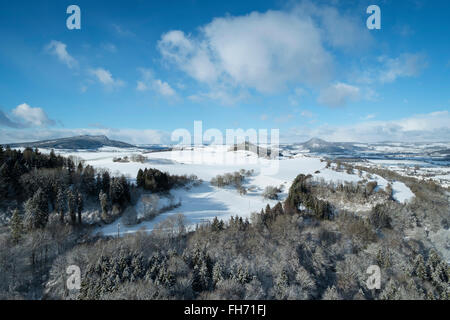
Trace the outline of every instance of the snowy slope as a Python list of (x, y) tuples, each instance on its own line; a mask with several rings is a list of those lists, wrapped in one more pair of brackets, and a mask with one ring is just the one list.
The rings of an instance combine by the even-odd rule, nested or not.
[[(317, 178), (323, 178), (328, 181), (355, 182), (360, 180), (357, 174), (350, 174), (325, 168), (326, 163), (318, 157), (313, 157), (298, 155), (292, 158), (272, 159), (258, 158), (254, 153), (247, 151), (241, 151), (229, 152), (227, 146), (209, 146), (207, 147), (197, 147), (192, 150), (186, 150), (157, 152), (144, 154), (148, 159), (147, 163), (126, 162), (128, 163), (112, 162), (113, 158), (143, 153), (138, 149), (104, 148), (97, 152), (69, 152), (64, 155), (72, 155), (83, 158), (87, 163), (95, 167), (109, 169), (113, 175), (125, 174), (131, 179), (135, 179), (137, 172), (140, 168), (155, 168), (173, 174), (195, 174), (205, 182), (199, 186), (188, 190), (180, 189), (172, 190), (172, 194), (177, 200), (181, 200), (181, 206), (160, 215), (151, 221), (145, 222), (132, 227), (126, 227), (121, 223), (121, 232), (133, 232), (142, 228), (150, 230), (169, 215), (181, 213), (186, 216), (187, 222), (190, 226), (212, 219), (216, 216), (225, 220), (232, 216), (250, 217), (252, 212), (258, 212), (268, 204), (275, 205), (276, 201), (264, 200), (262, 196), (263, 189), (267, 186), (284, 186), (284, 192), (281, 200), (285, 198), (292, 182), (299, 173), (310, 174)], [(254, 170), (254, 175), (246, 179), (244, 186), (250, 188), (248, 194), (242, 196), (234, 189), (221, 189), (209, 185), (210, 179), (217, 175), (237, 171), (241, 169)], [(394, 198), (401, 202), (407, 201), (414, 196), (407, 186), (400, 182), (393, 182)], [(100, 231), (106, 234), (117, 234), (117, 225), (120, 221), (103, 227)], [(388, 185), (388, 181), (374, 174), (372, 180), (377, 180), (379, 186), (384, 188)]]

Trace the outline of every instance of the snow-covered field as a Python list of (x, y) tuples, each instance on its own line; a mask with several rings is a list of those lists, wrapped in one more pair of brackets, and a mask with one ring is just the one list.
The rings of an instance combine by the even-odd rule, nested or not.
[[(292, 182), (299, 173), (311, 174), (316, 178), (322, 178), (327, 181), (356, 182), (362, 179), (356, 174), (350, 174), (325, 168), (326, 162), (319, 157), (314, 157), (300, 154), (290, 158), (270, 159), (258, 158), (254, 153), (247, 151), (229, 151), (227, 146), (192, 147), (187, 150), (181, 150), (147, 153), (139, 149), (103, 148), (97, 151), (57, 151), (66, 156), (77, 156), (93, 167), (107, 169), (114, 175), (124, 174), (133, 180), (140, 168), (155, 168), (173, 174), (194, 174), (205, 182), (188, 190), (182, 188), (171, 191), (173, 198), (182, 203), (177, 208), (164, 212), (152, 220), (144, 222), (134, 226), (126, 226), (119, 220), (114, 223), (102, 227), (98, 230), (106, 235), (116, 234), (120, 223), (120, 233), (134, 232), (140, 229), (151, 230), (160, 222), (171, 215), (180, 213), (184, 215), (189, 226), (204, 222), (212, 219), (216, 216), (225, 220), (232, 216), (250, 217), (252, 212), (258, 212), (268, 204), (275, 205), (276, 201), (263, 199), (262, 194), (266, 186), (284, 186), (284, 191), (280, 199), (285, 198)], [(210, 185), (209, 181), (217, 175), (241, 170), (254, 170), (254, 174), (245, 180), (244, 185), (249, 192), (245, 195), (241, 195), (234, 188), (218, 188)], [(394, 197), (397, 201), (404, 202), (410, 200), (414, 195), (408, 187), (399, 181), (393, 182)], [(141, 154), (148, 158), (145, 163), (133, 162), (113, 162), (113, 158), (129, 156), (133, 154)], [(380, 176), (372, 175), (371, 180), (376, 180), (379, 187), (384, 188), (390, 183)], [(363, 178), (367, 178), (367, 174), (363, 174)]]
[(407, 160), (369, 160), (368, 163), (372, 166), (383, 167), (398, 173), (402, 175), (416, 178), (426, 180), (432, 179), (437, 183), (444, 187), (450, 187), (450, 166), (439, 166), (429, 163), (421, 161)]

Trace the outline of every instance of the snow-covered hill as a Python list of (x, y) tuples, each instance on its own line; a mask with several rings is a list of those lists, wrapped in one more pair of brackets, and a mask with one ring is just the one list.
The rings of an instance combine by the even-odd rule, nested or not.
[[(292, 182), (299, 173), (310, 174), (319, 179), (323, 178), (327, 181), (346, 182), (357, 182), (368, 175), (362, 177), (344, 172), (338, 172), (330, 168), (326, 168), (326, 161), (317, 156), (298, 155), (291, 158), (268, 159), (259, 157), (253, 152), (244, 150), (232, 151), (226, 146), (207, 146), (171, 151), (147, 153), (143, 150), (137, 149), (103, 148), (96, 152), (90, 151), (64, 152), (64, 154), (80, 157), (96, 168), (104, 168), (110, 170), (113, 175), (126, 174), (132, 181), (140, 168), (154, 168), (177, 175), (188, 174), (194, 174), (204, 181), (200, 186), (193, 187), (189, 190), (181, 189), (172, 190), (171, 194), (177, 201), (181, 201), (181, 205), (158, 216), (154, 219), (128, 228), (119, 220), (112, 224), (104, 226), (98, 230), (105, 234), (117, 234), (117, 224), (121, 222), (121, 233), (138, 231), (141, 227), (151, 231), (156, 224), (173, 214), (181, 213), (185, 215), (188, 224), (192, 226), (212, 219), (216, 216), (226, 220), (230, 217), (236, 215), (249, 218), (252, 212), (258, 212), (268, 204), (275, 205), (277, 201), (264, 199), (262, 194), (266, 186), (283, 186), (285, 191), (281, 195), (281, 201), (285, 198)], [(245, 195), (241, 195), (234, 188), (218, 188), (210, 185), (209, 181), (217, 175), (241, 170), (254, 170), (254, 174), (245, 180), (244, 185), (249, 192)], [(407, 201), (414, 196), (407, 186), (400, 182), (395, 182), (393, 186), (394, 198), (401, 202)], [(143, 163), (137, 162), (113, 162), (113, 158), (130, 156), (143, 153), (148, 159)], [(369, 180), (376, 180), (380, 188), (384, 188), (388, 185), (388, 181), (373, 174)]]

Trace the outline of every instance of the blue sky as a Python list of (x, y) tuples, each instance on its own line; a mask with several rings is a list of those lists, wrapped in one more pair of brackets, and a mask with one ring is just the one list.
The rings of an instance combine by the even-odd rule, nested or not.
[[(303, 141), (314, 136), (336, 141), (448, 141), (450, 137), (450, 40), (449, 1), (422, 1), (205, 1), (10, 1), (0, 0), (0, 142), (26, 141), (82, 134), (105, 134), (111, 138), (137, 143), (168, 143), (172, 131), (179, 128), (193, 129), (193, 120), (202, 120), (204, 128), (280, 129), (282, 142)], [(381, 8), (381, 30), (368, 30), (366, 26), (366, 8), (373, 3)], [(66, 28), (67, 8), (72, 3), (81, 8), (81, 30), (70, 30)]]

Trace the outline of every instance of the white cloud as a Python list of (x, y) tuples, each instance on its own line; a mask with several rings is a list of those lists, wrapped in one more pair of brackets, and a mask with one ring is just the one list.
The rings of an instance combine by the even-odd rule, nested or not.
[(293, 106), (298, 106), (299, 104), (299, 100), (304, 96), (307, 94), (306, 90), (300, 87), (298, 87), (294, 89), (294, 93), (293, 95), (289, 95), (288, 98), (289, 103)]
[(280, 123), (285, 123), (290, 121), (295, 117), (291, 114), (287, 114), (285, 115), (281, 115), (275, 118), (274, 117), (274, 122), (277, 123), (282, 124)]
[(332, 67), (332, 57), (324, 47), (320, 31), (311, 19), (304, 18), (293, 12), (273, 11), (268, 11), (264, 13), (253, 12), (245, 16), (216, 18), (210, 23), (200, 28), (200, 34), (196, 37), (185, 35), (183, 31), (175, 30), (163, 34), (158, 44), (159, 49), (164, 59), (172, 63), (197, 81), (213, 86), (215, 82), (226, 83), (232, 86), (255, 89), (260, 92), (271, 93), (284, 88), (287, 84), (292, 82), (313, 85), (326, 81), (330, 78)]
[(300, 113), (301, 116), (304, 117), (308, 118), (312, 118), (314, 115), (311, 111), (307, 110), (302, 110)]
[(234, 91), (230, 89), (225, 87), (220, 87), (218, 86), (213, 88), (208, 92), (202, 92), (188, 96), (188, 99), (195, 102), (203, 102), (208, 99), (217, 101), (223, 105), (230, 106), (236, 104), (236, 103), (245, 99), (249, 96), (247, 92), (243, 90), (234, 90)]
[(339, 82), (332, 85), (322, 90), (319, 95), (318, 100), (319, 103), (325, 105), (333, 107), (338, 107), (343, 106), (350, 102), (357, 101), (360, 97), (360, 88), (344, 83)]
[(161, 81), (161, 80), (158, 79), (154, 81), (154, 85), (157, 91), (161, 94), (165, 96), (174, 96), (175, 94), (175, 90), (166, 82)]
[(450, 137), (450, 114), (447, 110), (424, 114), (420, 114), (398, 120), (386, 121), (364, 121), (352, 125), (344, 126), (337, 126), (325, 125), (315, 128), (310, 128), (306, 127), (294, 129), (284, 134), (282, 138), (286, 141), (303, 141), (313, 137), (319, 137), (331, 141), (375, 142), (386, 141), (415, 142), (432, 141), (449, 141)]
[(402, 24), (396, 24), (393, 29), (396, 33), (403, 37), (408, 37), (414, 34), (415, 33), (411, 26), (406, 24), (400, 25)]
[(110, 71), (107, 70), (102, 68), (98, 68), (94, 69), (90, 69), (89, 72), (92, 75), (97, 79), (97, 81), (104, 85), (106, 87), (111, 88), (116, 87), (120, 87), (124, 85), (123, 81), (119, 79), (114, 79)]
[[(196, 35), (187, 34), (181, 30), (173, 30), (163, 34), (157, 46), (164, 60), (174, 65), (197, 81), (210, 87), (211, 91), (228, 91), (228, 95), (235, 94), (237, 88), (244, 90), (255, 90), (260, 93), (276, 93), (290, 86), (322, 87), (333, 78), (334, 61), (331, 49), (353, 52), (355, 48), (366, 47), (371, 41), (371, 36), (367, 29), (362, 27), (358, 18), (340, 13), (337, 9), (327, 6), (320, 6), (304, 0), (300, 5), (294, 5), (288, 9), (279, 11), (271, 10), (263, 13), (255, 12), (239, 16), (229, 16), (214, 18), (210, 23), (198, 27)], [(299, 104), (293, 96), (289, 101), (294, 105)]]
[(139, 91), (145, 91), (149, 89), (147, 85), (142, 81), (137, 81), (137, 85), (136, 89)]
[(329, 67), (331, 63), (331, 55), (327, 53), (322, 44), (319, 30), (315, 26), (312, 21), (300, 17), (294, 14), (278, 11), (269, 11), (265, 13), (254, 12), (246, 16), (236, 17), (216, 18), (208, 25), (203, 28), (204, 33), (208, 41), (209, 47), (214, 56), (218, 58), (218, 62), (223, 73), (237, 83), (246, 87), (254, 88), (261, 92), (273, 92), (281, 88), (290, 81), (306, 83), (310, 85), (322, 82), (329, 76)]
[[(330, 83), (334, 75), (334, 55), (340, 50), (354, 55), (356, 47), (358, 52), (372, 44), (372, 37), (367, 29), (362, 27), (358, 16), (345, 14), (330, 6), (316, 4), (310, 1), (302, 1), (301, 3), (287, 6), (282, 10), (270, 10), (262, 13), (254, 12), (245, 15), (218, 17), (205, 25), (199, 26), (195, 34), (187, 34), (181, 30), (172, 30), (163, 34), (158, 44), (158, 48), (164, 60), (190, 76), (201, 84), (206, 85), (211, 92), (195, 94), (189, 98), (198, 100), (202, 98), (224, 96), (228, 101), (239, 100), (229, 98), (244, 91), (271, 94), (280, 92), (290, 87), (321, 88)], [(291, 105), (298, 105), (299, 95), (288, 96)]]
[(202, 82), (208, 82), (215, 81), (218, 76), (218, 70), (211, 60), (206, 43), (202, 43), (185, 36), (184, 32), (177, 30), (173, 30), (162, 35), (161, 39), (158, 43), (158, 47), (163, 57), (168, 60), (176, 64), (180, 69), (188, 74), (195, 79)]
[(1, 110), (0, 111), (0, 126), (3, 126), (11, 128), (19, 128), (21, 127), (20, 123), (18, 123), (12, 120), (6, 113)]
[(18, 120), (22, 122), (27, 126), (33, 126), (44, 127), (55, 124), (54, 120), (49, 119), (47, 115), (43, 109), (39, 108), (34, 108), (25, 103), (19, 105), (14, 109), (12, 111), (13, 114)]
[(118, 35), (122, 37), (134, 37), (136, 36), (133, 32), (129, 30), (124, 28), (121, 26), (117, 24), (112, 24), (112, 27), (116, 33)]
[(295, 93), (298, 97), (302, 97), (302, 96), (306, 95), (307, 91), (306, 93), (306, 90), (300, 87), (297, 88), (296, 87), (294, 91)]
[(373, 63), (364, 69), (356, 69), (353, 73), (353, 77), (357, 82), (367, 84), (372, 84), (376, 82), (383, 83), (391, 83), (397, 80), (398, 78), (415, 77), (419, 76), (424, 69), (428, 66), (427, 60), (425, 54), (415, 53), (404, 53), (394, 58), (386, 56), (381, 56), (376, 59), (376, 63)]
[[(425, 114), (421, 114), (402, 119), (390, 121), (366, 121), (346, 126), (337, 126), (323, 125), (316, 128), (301, 127), (282, 133), (280, 138), (284, 142), (301, 142), (313, 137), (319, 137), (331, 141), (375, 142), (386, 141), (422, 142), (427, 141), (449, 141), (450, 135), (450, 112), (445, 110)], [(164, 131), (156, 130), (119, 129), (103, 128), (57, 129), (27, 129), (21, 130), (0, 128), (0, 143), (23, 142), (88, 134), (95, 135), (105, 135), (112, 139), (123, 141), (135, 144), (165, 144), (170, 143), (170, 133)], [(261, 120), (269, 117), (261, 115)]]
[(374, 114), (368, 114), (365, 118), (364, 116), (364, 120), (369, 120), (374, 118), (377, 116)]
[(103, 49), (111, 53), (115, 53), (117, 52), (117, 48), (114, 44), (110, 43), (103, 43), (101, 46)]
[(383, 66), (381, 69), (379, 76), (379, 80), (384, 83), (392, 82), (401, 77), (414, 77), (419, 75), (424, 68), (426, 68), (427, 64), (425, 56), (422, 54), (413, 54), (407, 53), (403, 54), (396, 58), (390, 58), (383, 56), (379, 58), (379, 60)]
[(78, 64), (77, 60), (70, 55), (67, 50), (67, 45), (59, 41), (53, 40), (46, 46), (47, 53), (48, 52), (51, 54), (56, 56), (60, 61), (64, 63), (70, 68), (76, 67)]
[(176, 91), (166, 82), (159, 79), (154, 78), (152, 70), (143, 68), (140, 68), (139, 71), (141, 72), (142, 78), (141, 80), (137, 81), (137, 85), (136, 89), (139, 91), (153, 90), (162, 95), (168, 97), (172, 97), (176, 95)]
[(327, 5), (318, 5), (312, 1), (303, 1), (299, 4), (294, 6), (293, 10), (305, 19), (314, 19), (314, 21), (317, 25), (326, 44), (337, 49), (343, 49), (348, 53), (359, 53), (363, 49), (369, 47), (373, 42), (370, 32), (367, 28), (361, 26), (360, 16), (356, 14), (346, 14), (339, 12), (337, 8)]

